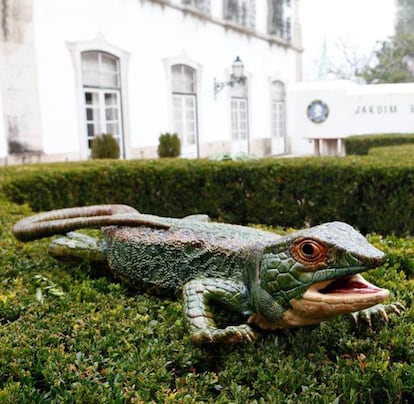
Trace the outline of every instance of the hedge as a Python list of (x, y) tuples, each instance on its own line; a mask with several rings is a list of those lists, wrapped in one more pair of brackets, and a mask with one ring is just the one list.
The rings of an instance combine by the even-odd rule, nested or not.
[(412, 163), (411, 152), (392, 158), (381, 156), (337, 158), (268, 159), (241, 162), (235, 161), (179, 160), (173, 159), (146, 161), (111, 161), (35, 166), (7, 170), (7, 179), (2, 189), (10, 199), (18, 203), (28, 203), (36, 211), (73, 206), (106, 203), (122, 203), (130, 205), (145, 213), (176, 217), (198, 213), (207, 213), (213, 218), (234, 223), (259, 223), (273, 226), (280, 225), (298, 228), (333, 220), (345, 221), (357, 227), (363, 232), (372, 232), (404, 234), (413, 233), (414, 223), (414, 168)]
[(407, 144), (414, 144), (414, 134), (397, 134), (387, 134), (365, 135), (359, 135), (347, 137), (345, 140), (345, 149), (347, 155), (367, 155), (371, 148), (378, 147)]
[[(278, 205), (283, 212), (307, 210), (309, 216), (320, 209), (304, 198), (309, 194), (323, 197), (322, 186), (339, 196), (326, 195), (330, 201), (339, 200), (346, 178), (351, 182), (346, 189), (363, 189), (364, 181), (372, 181), (370, 173), (381, 180), (378, 184), (379, 195), (396, 192), (391, 200), (399, 200), (399, 191), (384, 187), (388, 180), (413, 182), (409, 157), (413, 152), (398, 150), (398, 156), (391, 157), (378, 148), (373, 155), (362, 158), (285, 160), (242, 163), (216, 163), (200, 161), (99, 162), (37, 166), (22, 166), (0, 170), (0, 211), (0, 403), (119, 403), (137, 402), (154, 403), (263, 403), (408, 403), (414, 400), (414, 287), (413, 276), (414, 239), (392, 236), (369, 235), (369, 241), (388, 255), (384, 265), (363, 275), (371, 282), (390, 290), (392, 302), (401, 302), (407, 309), (401, 317), (391, 314), (388, 323), (376, 318), (371, 328), (364, 324), (356, 325), (347, 318), (340, 317), (316, 326), (267, 332), (258, 330), (258, 341), (237, 346), (193, 347), (181, 316), (182, 301), (151, 296), (119, 283), (100, 268), (93, 268), (86, 263), (70, 265), (55, 261), (47, 255), (48, 239), (22, 244), (12, 236), (11, 228), (16, 221), (33, 213), (28, 205), (16, 205), (4, 195), (42, 210), (82, 203), (118, 202), (129, 203), (151, 212), (175, 212), (180, 215), (200, 210), (240, 218), (243, 212), (251, 217), (256, 201), (276, 207), (275, 191), (283, 195), (295, 187), (289, 183), (297, 174), (298, 200), (293, 207)], [(204, 200), (209, 189), (218, 200)], [(381, 210), (391, 216), (400, 213), (389, 208)], [(251, 193), (266, 190), (266, 195)], [(411, 211), (413, 206), (407, 205), (404, 210)], [(224, 324), (229, 324), (229, 318), (223, 318)], [(413, 188), (405, 188), (411, 196)], [(254, 169), (266, 178), (259, 178)], [(188, 192), (187, 199), (179, 193)]]
[(349, 318), (340, 317), (316, 326), (267, 332), (258, 330), (258, 341), (237, 346), (193, 347), (183, 321), (181, 301), (151, 296), (131, 289), (87, 264), (69, 265), (54, 260), (47, 255), (48, 239), (23, 244), (14, 239), (10, 229), (16, 221), (32, 213), (27, 206), (19, 206), (0, 197), (0, 360), (0, 403), (277, 403), (410, 403), (414, 398), (414, 311), (413, 307), (414, 282), (408, 278), (412, 273), (400, 257), (414, 257), (414, 240), (409, 238), (371, 236), (370, 241), (387, 254), (388, 260), (383, 266), (364, 275), (369, 281), (391, 290), (391, 302), (400, 301), (408, 309), (401, 317), (391, 314), (388, 323), (376, 318), (371, 329), (365, 324), (355, 325)]

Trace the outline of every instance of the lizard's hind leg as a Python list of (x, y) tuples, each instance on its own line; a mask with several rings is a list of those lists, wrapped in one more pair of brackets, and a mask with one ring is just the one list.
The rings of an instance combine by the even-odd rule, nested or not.
[(55, 258), (62, 261), (89, 261), (92, 263), (106, 262), (106, 257), (104, 245), (104, 242), (83, 234), (75, 232), (69, 232), (66, 236), (60, 237), (53, 240), (49, 246), (48, 253)]

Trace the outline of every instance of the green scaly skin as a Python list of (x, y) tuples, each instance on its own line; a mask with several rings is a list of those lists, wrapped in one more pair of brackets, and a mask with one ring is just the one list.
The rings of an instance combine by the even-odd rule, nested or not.
[[(192, 339), (195, 343), (232, 343), (254, 339), (255, 335), (249, 323), (264, 329), (273, 329), (315, 324), (341, 314), (363, 311), (362, 317), (378, 312), (385, 317), (388, 311), (399, 312), (399, 304), (384, 306), (380, 304), (388, 297), (389, 292), (366, 282), (360, 273), (380, 265), (384, 260), (384, 254), (373, 246), (360, 234), (349, 225), (339, 222), (328, 223), (281, 237), (273, 233), (235, 225), (208, 222), (206, 216), (199, 215), (182, 219), (166, 218), (141, 214), (132, 208), (121, 205), (102, 205), (59, 210), (32, 216), (17, 223), (14, 227), (15, 236), (23, 242), (81, 228), (102, 226), (103, 240), (99, 241), (76, 233), (68, 233), (66, 237), (56, 239), (50, 244), (49, 253), (59, 259), (79, 258), (108, 264), (113, 273), (129, 285), (155, 292), (183, 293), (184, 316), (190, 328)], [(227, 309), (238, 312), (246, 317), (248, 323), (219, 329), (216, 325), (211, 312), (212, 301)]]

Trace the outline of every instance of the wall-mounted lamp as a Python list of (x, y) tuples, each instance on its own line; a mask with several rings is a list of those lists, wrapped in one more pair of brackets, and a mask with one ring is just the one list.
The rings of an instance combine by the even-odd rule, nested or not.
[(237, 56), (232, 65), (232, 73), (229, 81), (224, 81), (220, 82), (215, 79), (217, 78), (214, 78), (214, 92), (215, 98), (219, 92), (226, 86), (228, 85), (232, 87), (235, 83), (239, 83), (240, 84), (244, 83), (246, 77), (244, 74), (244, 66), (239, 56)]

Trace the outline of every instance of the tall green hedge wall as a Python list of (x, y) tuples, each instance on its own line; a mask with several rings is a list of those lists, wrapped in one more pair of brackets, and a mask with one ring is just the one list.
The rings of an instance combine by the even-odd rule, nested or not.
[(367, 155), (370, 149), (377, 147), (381, 147), (395, 145), (414, 144), (414, 134), (378, 134), (376, 135), (363, 135), (351, 136), (345, 139), (345, 149), (347, 155)]
[(71, 164), (57, 164), (5, 170), (3, 190), (10, 199), (19, 203), (29, 203), (35, 211), (82, 205), (109, 203), (121, 203), (130, 205), (143, 212), (175, 217), (198, 213), (206, 213), (216, 219), (240, 224), (253, 223), (288, 226), (297, 228), (334, 220), (345, 221), (357, 227), (363, 232), (395, 233), (400, 234), (414, 233), (414, 168), (408, 154), (408, 158), (385, 159), (381, 156), (353, 157), (344, 158), (266, 159), (245, 162), (171, 159), (148, 161), (105, 161)]

